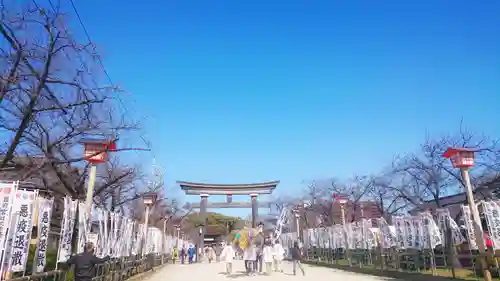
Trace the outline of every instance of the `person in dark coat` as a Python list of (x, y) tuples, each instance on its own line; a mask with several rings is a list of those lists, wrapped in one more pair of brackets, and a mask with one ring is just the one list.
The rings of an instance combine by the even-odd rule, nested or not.
[(257, 227), (259, 231), (256, 237), (254, 238), (256, 246), (256, 252), (257, 254), (256, 259), (254, 263), (254, 270), (257, 271), (257, 267), (260, 274), (261, 272), (262, 274), (263, 266), (263, 258), (262, 254), (264, 245), (265, 238), (263, 232), (264, 223), (260, 222)]
[(180, 256), (181, 264), (184, 264), (185, 256), (187, 255), (185, 246), (183, 246), (181, 250)]
[(297, 241), (295, 241), (294, 244), (293, 248), (291, 250), (291, 255), (293, 266), (293, 274), (296, 275), (296, 267), (298, 266), (302, 272), (303, 275), (305, 275), (305, 272), (301, 263), (302, 257), (302, 255), (301, 250)]
[(67, 262), (67, 265), (70, 266), (74, 265), (74, 281), (91, 281), (94, 276), (94, 265), (101, 264), (109, 260), (109, 257), (99, 258), (94, 255), (94, 245), (91, 241), (85, 244), (83, 253), (78, 254), (71, 256)]

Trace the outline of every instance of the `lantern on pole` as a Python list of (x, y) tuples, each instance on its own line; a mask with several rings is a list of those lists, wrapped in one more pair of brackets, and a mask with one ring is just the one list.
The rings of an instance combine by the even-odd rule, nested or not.
[(483, 272), (485, 281), (491, 281), (491, 274), (488, 267), (488, 263), (486, 259), (486, 248), (481, 221), (478, 209), (475, 203), (472, 185), (470, 179), (469, 168), (474, 166), (474, 155), (479, 149), (468, 148), (450, 147), (443, 153), (443, 157), (450, 159), (454, 168), (459, 168), (461, 173), (462, 180), (466, 190), (468, 204), (472, 214), (474, 224), (473, 225), (476, 238), (478, 243), (478, 247), (481, 254), (480, 261)]
[(199, 228), (199, 235), (200, 237), (203, 233), (203, 229), (205, 225), (206, 224), (201, 223), (197, 224), (194, 226)]
[(345, 205), (348, 201), (348, 196), (340, 194), (334, 194), (333, 193), (332, 198), (340, 204), (341, 218), (342, 225), (345, 225), (346, 221), (345, 216)]
[(453, 167), (458, 168), (468, 168), (474, 166), (474, 154), (478, 151), (477, 149), (450, 147), (452, 148), (448, 148), (443, 154), (443, 157), (450, 159), (453, 166)]
[(93, 199), (94, 187), (96, 177), (97, 169), (97, 165), (106, 162), (107, 158), (108, 151), (116, 151), (116, 144), (115, 139), (83, 139), (79, 142), (82, 143), (84, 147), (84, 156), (90, 164), (90, 168), (87, 185), (86, 196), (86, 202), (85, 200), (87, 216), (90, 222)]
[(80, 141), (84, 147), (84, 156), (87, 160), (91, 164), (95, 165), (103, 163), (107, 161), (108, 153), (110, 151), (116, 151), (116, 144), (115, 140), (110, 140), (102, 139), (104, 140), (94, 139), (85, 139)]
[(143, 202), (146, 207), (151, 207), (156, 201), (158, 194), (154, 192), (146, 192), (142, 194), (142, 196)]
[(181, 237), (181, 233), (180, 232), (181, 228), (180, 225), (175, 225), (175, 235), (174, 235), (176, 239), (176, 247), (179, 247), (179, 241)]
[(142, 196), (143, 202), (145, 206), (145, 234), (143, 238), (142, 247), (142, 254), (146, 253), (145, 252), (144, 245), (144, 241), (147, 241), (148, 237), (149, 216), (150, 212), (150, 208), (156, 201), (157, 197), (157, 193), (153, 192), (146, 192), (142, 194)]
[(340, 194), (333, 194), (332, 197), (332, 199), (339, 203), (339, 204), (344, 205), (348, 202), (348, 196)]

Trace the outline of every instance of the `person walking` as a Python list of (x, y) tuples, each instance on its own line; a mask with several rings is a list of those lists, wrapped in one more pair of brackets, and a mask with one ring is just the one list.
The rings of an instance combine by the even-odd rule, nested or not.
[(255, 265), (257, 264), (256, 260), (257, 258), (256, 251), (256, 246), (251, 243), (249, 243), (247, 247), (244, 251), (244, 254), (245, 268), (247, 272), (247, 275), (251, 275), (255, 274), (256, 270)]
[(264, 246), (262, 252), (262, 260), (265, 266), (265, 271), (267, 275), (270, 275), (272, 273), (273, 257), (273, 249), (272, 245), (271, 238), (267, 238), (265, 241)]
[(181, 250), (180, 255), (181, 264), (184, 264), (184, 262), (187, 252), (186, 254), (186, 249), (184, 245)]
[(258, 228), (258, 233), (256, 237), (255, 236), (256, 254), (256, 259), (254, 265), (255, 271), (258, 268), (259, 273), (262, 273), (263, 269), (263, 251), (265, 238), (263, 233), (263, 229), (264, 225), (261, 221), (258, 225), (257, 230)]
[(215, 258), (215, 251), (213, 246), (209, 246), (207, 252), (207, 257), (210, 264)]
[(188, 255), (188, 263), (191, 264), (193, 263), (193, 258), (195, 254), (195, 250), (193, 246), (190, 246), (187, 252), (189, 253), (187, 253)]
[(216, 260), (216, 262), (220, 262), (221, 259), (220, 258), (223, 248), (224, 250), (224, 245), (222, 245), (218, 243), (217, 244), (215, 248)]
[(293, 269), (293, 274), (296, 275), (296, 267), (298, 266), (304, 276), (305, 276), (305, 272), (302, 265), (301, 261), (302, 259), (302, 255), (301, 250), (297, 241), (295, 241), (294, 244), (293, 248), (291, 250), (291, 254)]
[(178, 251), (177, 247), (173, 247), (172, 252), (172, 260), (173, 264), (175, 264), (178, 257)]
[(227, 275), (231, 275), (232, 271), (232, 265), (235, 255), (235, 251), (232, 245), (228, 243), (223, 249), (220, 256), (221, 260), (226, 263), (226, 273)]
[(283, 270), (281, 268), (281, 264), (284, 258), (284, 250), (281, 244), (279, 243), (275, 243), (273, 247), (273, 263), (274, 271), (279, 272), (283, 272)]
[(101, 264), (109, 260), (109, 257), (99, 258), (94, 255), (94, 245), (91, 241), (85, 244), (83, 253), (77, 254), (70, 257), (66, 264), (69, 266), (74, 266), (74, 281), (91, 281), (94, 276), (94, 265)]

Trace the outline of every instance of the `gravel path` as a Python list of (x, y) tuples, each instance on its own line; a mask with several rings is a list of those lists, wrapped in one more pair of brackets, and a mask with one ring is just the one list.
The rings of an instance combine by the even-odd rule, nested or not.
[(270, 276), (264, 275), (247, 276), (244, 272), (244, 262), (239, 260), (233, 263), (233, 273), (230, 277), (225, 275), (225, 263), (199, 263), (190, 265), (170, 264), (153, 274), (144, 279), (150, 281), (218, 281), (235, 279), (243, 281), (247, 280), (258, 281), (269, 280), (267, 281), (294, 280), (318, 280), (353, 281), (372, 281), (389, 280), (389, 278), (385, 278), (348, 272), (330, 268), (314, 266), (304, 265), (306, 275), (304, 277), (299, 271), (295, 277), (292, 273), (292, 264), (286, 261), (283, 265), (284, 273), (273, 272)]

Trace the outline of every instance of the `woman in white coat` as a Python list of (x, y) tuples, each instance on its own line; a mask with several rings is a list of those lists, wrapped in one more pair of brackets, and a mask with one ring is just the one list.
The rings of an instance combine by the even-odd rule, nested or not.
[(235, 251), (232, 244), (227, 243), (224, 247), (221, 253), (220, 257), (222, 261), (226, 264), (226, 274), (229, 275), (232, 273), (232, 265), (235, 255)]
[(273, 259), (274, 271), (279, 272), (283, 272), (283, 270), (281, 268), (281, 264), (284, 258), (284, 250), (281, 244), (277, 242), (275, 242), (275, 243), (273, 246)]
[(265, 240), (263, 249), (262, 254), (263, 263), (265, 264), (266, 272), (269, 276), (270, 275), (272, 271), (273, 257), (273, 250), (272, 243), (270, 238), (269, 238)]

